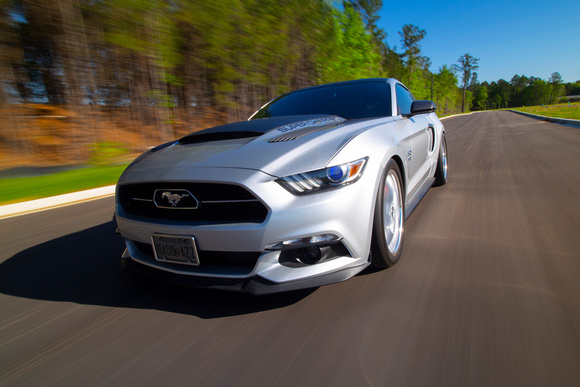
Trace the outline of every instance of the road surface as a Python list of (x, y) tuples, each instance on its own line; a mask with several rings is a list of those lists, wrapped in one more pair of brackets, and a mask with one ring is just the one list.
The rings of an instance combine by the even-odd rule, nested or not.
[(456, 117), (445, 121), (450, 165), (448, 186), (431, 189), (406, 223), (404, 252), (400, 264), (383, 271), (367, 271), (343, 283), (298, 292), (260, 297), (170, 286), (119, 271), (123, 242), (114, 232), (112, 197), (0, 221), (0, 386), (41, 385), (65, 385), (339, 386), (580, 386), (580, 129), (539, 121), (508, 112), (489, 112)]

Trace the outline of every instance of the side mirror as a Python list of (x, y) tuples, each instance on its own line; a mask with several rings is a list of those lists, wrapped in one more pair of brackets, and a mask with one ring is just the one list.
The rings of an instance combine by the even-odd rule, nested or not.
[(436, 111), (436, 106), (433, 101), (425, 100), (416, 100), (418, 101), (413, 101), (410, 109), (410, 113), (405, 116), (409, 117), (414, 115), (431, 113)]

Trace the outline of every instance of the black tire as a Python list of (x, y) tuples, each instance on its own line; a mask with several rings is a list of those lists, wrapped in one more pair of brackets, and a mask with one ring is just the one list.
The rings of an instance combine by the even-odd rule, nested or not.
[(447, 184), (448, 178), (448, 167), (447, 146), (444, 133), (442, 136), (439, 154), (435, 175), (435, 186), (442, 186)]
[(391, 159), (384, 170), (380, 185), (375, 208), (371, 248), (371, 265), (376, 268), (386, 268), (392, 266), (398, 262), (402, 252), (404, 235), (403, 228), (405, 218), (404, 199), (404, 192), (402, 182), (401, 173), (398, 166), (395, 161)]

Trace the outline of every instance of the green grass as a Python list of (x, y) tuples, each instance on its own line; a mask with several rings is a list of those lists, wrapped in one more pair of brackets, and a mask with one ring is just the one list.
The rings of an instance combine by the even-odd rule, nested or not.
[(47, 197), (115, 184), (123, 171), (127, 167), (128, 163), (116, 165), (98, 166), (85, 167), (42, 176), (26, 177), (4, 178), (0, 179), (0, 205), (13, 203), (42, 198)]
[(516, 108), (512, 109), (533, 114), (551, 117), (571, 119), (580, 120), (580, 103), (571, 103), (569, 107), (567, 103), (566, 104), (539, 106)]

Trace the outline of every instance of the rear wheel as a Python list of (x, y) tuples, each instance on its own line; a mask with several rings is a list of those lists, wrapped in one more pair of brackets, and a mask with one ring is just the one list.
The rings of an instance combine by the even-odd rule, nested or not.
[(388, 164), (383, 175), (376, 202), (373, 227), (371, 264), (377, 268), (385, 268), (393, 265), (398, 262), (401, 255), (403, 245), (404, 205), (404, 199), (401, 175), (400, 171), (395, 161), (391, 159)]
[(445, 185), (447, 182), (448, 167), (447, 152), (447, 148), (446, 141), (444, 133), (442, 136), (439, 154), (435, 176), (435, 185), (440, 186)]

